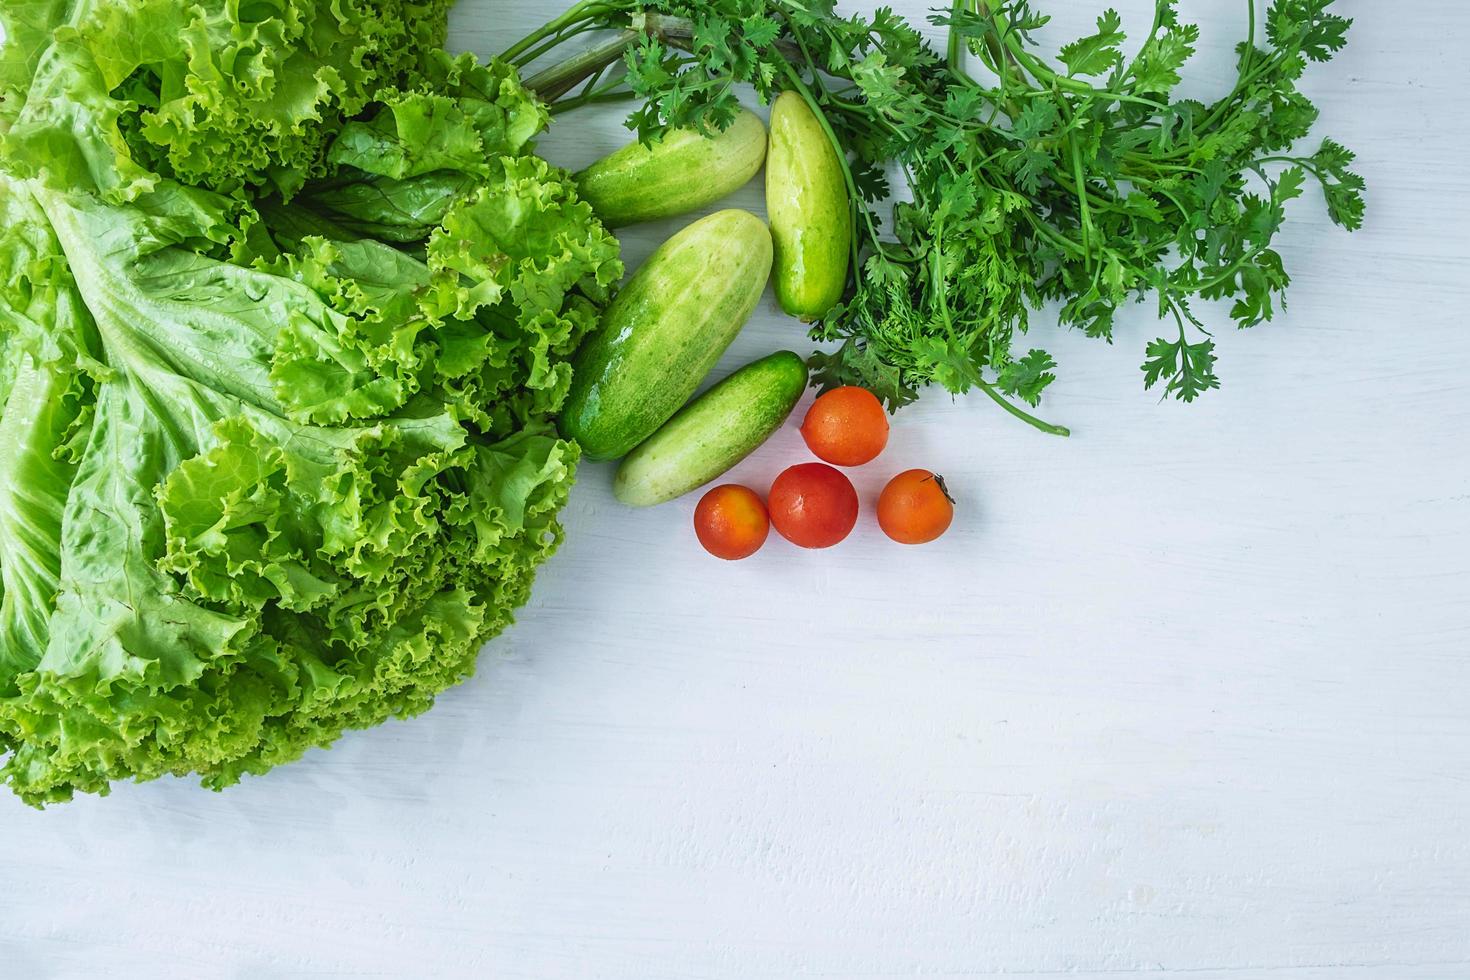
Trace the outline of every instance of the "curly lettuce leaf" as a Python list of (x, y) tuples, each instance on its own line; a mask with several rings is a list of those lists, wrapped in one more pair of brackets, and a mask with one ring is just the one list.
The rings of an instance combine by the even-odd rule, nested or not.
[(308, 199), (265, 209), (265, 223), (285, 250), (276, 260), (257, 259), (257, 264), (308, 284), (354, 318), (351, 322), (290, 320), (271, 375), (280, 397), (292, 410), (316, 421), (337, 421), (395, 409), (432, 386), (480, 431), (498, 437), (559, 408), (570, 383), (569, 355), (596, 323), (598, 310), (622, 272), (616, 240), (595, 220), (567, 173), (533, 157), (500, 157), (469, 197), (449, 207), (427, 242), (424, 261), (372, 239), (341, 241), (342, 230), (305, 207)]
[(547, 110), (520, 85), (512, 68), (496, 61), (482, 66), (467, 54), (452, 58), (438, 51), (424, 60), (423, 78), (418, 89), (384, 91), (380, 105), (365, 119), (349, 122), (328, 149), (328, 160), (336, 169), (334, 176), (306, 187), (304, 202), (359, 234), (396, 242), (420, 241), (427, 237), (456, 205), (468, 199), (485, 183), (500, 180), (504, 167), (501, 158), (528, 156), (533, 138), (548, 122)]
[[(503, 437), (464, 421), (465, 394), (431, 366), (437, 328), (412, 299), (428, 267), (375, 244), (310, 240), (275, 271), (242, 266), (207, 253), (232, 225), (230, 200), (164, 183), (125, 208), (33, 187), (99, 348), (89, 387), (69, 399), (51, 397), (70, 373), (92, 363), (78, 348), (60, 355), (54, 381), (27, 361), (14, 382), (0, 428), (0, 450), (43, 479), (0, 482), (0, 522), (14, 515), (40, 538), (31, 557), (4, 552), (6, 635), (21, 637), (0, 689), (0, 737), (13, 748), (3, 776), (22, 798), (39, 803), (106, 789), (112, 780), (193, 771), (218, 787), (332, 741), (344, 730), (424, 710), (438, 691), (468, 675), (482, 640), (503, 628), (528, 592), (535, 568), (561, 540), (555, 517), (574, 476), (577, 451), (544, 421), (552, 403), (521, 406)], [(324, 423), (277, 376), (298, 352), (281, 338), (283, 323), (308, 325), (386, 372), (417, 377), (411, 397), (392, 407), (366, 405)], [(551, 329), (542, 347), (565, 344), (562, 306), (580, 312), (591, 300), (564, 294), (517, 330)], [(533, 390), (534, 358), (505, 358), (507, 391)], [(479, 331), (488, 351), (499, 342), (481, 321), (439, 320), (459, 344)], [(87, 398), (91, 423), (78, 439), (67, 415)], [(419, 324), (412, 336), (395, 340), (391, 328)], [(6, 536), (7, 549), (28, 546), (31, 538)]]
[(589, 205), (579, 199), (571, 176), (536, 157), (500, 158), (500, 179), (484, 186), (460, 205), (450, 210), (429, 238), (427, 250), (429, 269), (457, 273), (461, 278), (455, 292), (455, 311), (461, 318), (508, 298), (521, 310), (555, 309), (561, 296), (575, 288), (597, 301), (603, 301), (622, 274), (614, 240), (607, 232), (588, 236), (586, 228), (595, 222)]
[[(43, 177), (55, 188), (94, 189), (113, 202), (131, 200), (165, 176), (219, 191), (266, 185), (289, 198), (309, 177), (326, 173), (325, 148), (350, 118), (368, 106), (385, 86), (410, 87), (420, 79), (420, 53), (443, 44), (448, 0), (337, 0), (331, 4), (281, 0), (244, 4), (215, 0), (114, 0), (84, 5), (29, 2), (7, 17), (23, 29), (27, 63), (8, 65), (0, 79), (12, 125), (3, 148), (23, 175)], [(26, 94), (19, 110), (11, 107), (22, 87)]]
[(470, 174), (487, 174), (498, 156), (517, 156), (529, 150), (532, 139), (550, 119), (544, 106), (519, 85), (513, 68), (499, 61), (481, 65), (471, 54), (454, 58), (435, 51), (424, 59), (421, 89), (380, 91), (379, 106), (368, 119), (348, 122), (332, 142), (327, 160), (338, 167), (352, 167), (366, 174), (401, 180), (444, 170)]
[(4, 132), (23, 104), (38, 62), (48, 45), (52, 31), (66, 21), (72, 0), (7, 0), (0, 8), (0, 133)]
[(307, 188), (302, 202), (325, 213), (344, 230), (354, 234), (396, 243), (421, 242), (438, 226), (450, 209), (473, 193), (481, 181), (475, 175), (445, 170), (405, 179), (361, 175), (354, 179), (334, 181)]
[(26, 188), (0, 174), (0, 389), (0, 695), (14, 693), (16, 677), (38, 664), (47, 643), (49, 615), (59, 585), (61, 516), (76, 468), (68, 444), (88, 423), (91, 379), (83, 369), (91, 323), (78, 298), (60, 247), (42, 211)]

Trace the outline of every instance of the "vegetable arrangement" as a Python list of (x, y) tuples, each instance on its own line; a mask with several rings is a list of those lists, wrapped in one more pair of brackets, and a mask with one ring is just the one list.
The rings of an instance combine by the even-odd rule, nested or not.
[[(888, 415), (928, 384), (983, 393), (1044, 432), (1067, 433), (1031, 414), (1057, 365), (1018, 341), (1038, 305), (1057, 300), (1062, 322), (1108, 340), (1120, 305), (1149, 297), (1178, 330), (1148, 345), (1143, 380), (1188, 401), (1219, 383), (1198, 302), (1225, 299), (1242, 328), (1271, 319), (1289, 281), (1271, 241), (1309, 177), (1321, 186), (1333, 222), (1356, 229), (1364, 209), (1350, 151), (1329, 140), (1300, 153), (1317, 112), (1295, 88), (1307, 62), (1330, 59), (1350, 25), (1322, 0), (1276, 0), (1239, 49), (1237, 83), (1212, 105), (1170, 96), (1199, 35), (1163, 0), (1133, 56), (1112, 10), (1052, 62), (1038, 55), (1032, 34), (1046, 22), (1026, 0), (957, 0), (935, 19), (949, 30), (942, 54), (891, 11), (840, 18), (827, 0), (583, 0), (488, 63), (443, 52), (448, 0), (232, 3), (221, 0), (15, 0), (0, 7), (0, 743), (3, 782), (33, 805), (106, 790), (113, 780), (193, 773), (217, 789), (388, 717), (414, 715), (472, 670), (478, 647), (506, 625), (562, 534), (557, 519), (581, 457), (620, 459), (614, 491), (628, 505), (657, 505), (715, 480), (783, 425), (811, 379), (822, 391), (801, 426), (816, 461), (788, 467), (765, 497), (733, 484), (709, 490), (693, 513), (699, 542), (722, 559), (746, 558), (775, 530), (800, 547), (829, 548), (851, 533), (862, 508), (843, 467), (874, 460), (889, 440)], [(638, 98), (629, 122), (641, 139), (573, 176), (534, 156), (532, 141), (555, 113)], [(777, 351), (688, 400), (757, 305), (769, 278), (782, 308), (837, 348), (808, 359)], [(623, 270), (609, 228), (701, 209), (751, 180), (764, 165), (770, 227), (745, 211), (721, 210), (676, 233), (613, 295)], [(940, 476), (915, 469), (894, 476), (876, 503), (878, 526), (900, 543), (932, 542), (951, 525), (954, 503)], [(607, 39), (521, 81), (520, 71), (596, 29)], [(770, 134), (736, 99), (741, 84), (772, 105)], [(901, 174), (907, 194), (884, 216), (889, 171)]]
[[(745, 323), (772, 276), (777, 297), (788, 313), (820, 315), (839, 300), (847, 265), (847, 208), (832, 147), (802, 101), (778, 102), (773, 110), (766, 182), (772, 230), (743, 210), (721, 210), (687, 226), (664, 243), (627, 282), (579, 353), (561, 426), (593, 459), (623, 458), (613, 482), (614, 495), (629, 506), (652, 506), (675, 498), (715, 479), (751, 453), (785, 422), (808, 385), (807, 365), (791, 351), (778, 351), (735, 372), (692, 401), (684, 404)], [(774, 481), (766, 501), (748, 487), (726, 484), (706, 493), (695, 510), (695, 530), (702, 547), (717, 557), (738, 561), (759, 551), (773, 525), (781, 536), (803, 548), (829, 548), (843, 541), (856, 525), (861, 505), (851, 481), (831, 464), (857, 467), (876, 458), (888, 443), (889, 423), (882, 402), (865, 388), (843, 385), (817, 397), (800, 428), (808, 447), (823, 461), (791, 466)], [(703, 189), (697, 196), (679, 191), (678, 200), (710, 203), (710, 188), (720, 187), (754, 155), (744, 134), (704, 137), (689, 131), (673, 131), (651, 145), (630, 144), (584, 171), (600, 187), (599, 206), (606, 216), (650, 212), (649, 203), (632, 172), (663, 186), (669, 173), (681, 175), (677, 186)], [(913, 530), (909, 518), (917, 493), (893, 495), (880, 525), (894, 540), (918, 544), (938, 537), (948, 525)], [(953, 507), (940, 480), (945, 506)]]
[[(1344, 44), (1350, 20), (1330, 12), (1333, 0), (1273, 0), (1262, 19), (1251, 2), (1248, 35), (1237, 45), (1237, 79), (1221, 97), (1208, 104), (1171, 95), (1201, 36), (1179, 17), (1177, 0), (1155, 0), (1153, 20), (1129, 57), (1121, 18), (1111, 9), (1099, 16), (1095, 32), (1066, 44), (1055, 61), (1040, 54), (1035, 34), (1048, 20), (1029, 0), (956, 0), (932, 19), (948, 30), (944, 51), (933, 51), (914, 27), (884, 7), (869, 16), (839, 16), (830, 0), (583, 0), (506, 51), (512, 60), (525, 65), (592, 29), (619, 31), (612, 39), (528, 79), (559, 112), (590, 104), (637, 99), (628, 123), (647, 139), (677, 128), (723, 131), (739, 113), (736, 86), (747, 84), (795, 127), (820, 129), (832, 148), (830, 159), (804, 173), (812, 189), (844, 184), (852, 235), (840, 303), (796, 300), (782, 258), (785, 199), (769, 195), (783, 307), (813, 320), (812, 337), (843, 344), (811, 361), (821, 388), (861, 384), (897, 408), (930, 383), (958, 393), (977, 387), (1013, 414), (1048, 432), (1066, 434), (1015, 404), (1036, 405), (1056, 374), (1051, 356), (1020, 342), (1038, 305), (1055, 300), (1062, 323), (1111, 341), (1116, 311), (1129, 301), (1151, 300), (1171, 330), (1147, 346), (1142, 380), (1188, 402), (1218, 385), (1213, 342), (1197, 308), (1200, 301), (1229, 300), (1229, 317), (1242, 328), (1273, 318), (1290, 279), (1271, 244), (1285, 217), (1285, 205), (1315, 182), (1333, 221), (1351, 231), (1363, 221), (1362, 179), (1350, 170), (1352, 152), (1328, 138), (1309, 151), (1298, 150), (1318, 112), (1296, 86), (1308, 63), (1328, 61)], [(907, 194), (882, 220), (890, 169), (900, 172)], [(778, 138), (767, 173), (786, 173)], [(841, 240), (844, 229), (833, 219), (822, 222), (828, 241)], [(832, 192), (823, 189), (804, 206), (825, 211)], [(837, 259), (828, 256), (821, 275), (836, 275)]]

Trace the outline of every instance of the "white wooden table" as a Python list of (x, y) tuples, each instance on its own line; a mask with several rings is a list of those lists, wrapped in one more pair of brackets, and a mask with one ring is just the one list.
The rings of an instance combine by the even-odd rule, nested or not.
[[(1346, 53), (1308, 79), (1328, 132), (1359, 151), (1371, 194), (1367, 228), (1351, 237), (1329, 226), (1314, 195), (1296, 204), (1281, 248), (1294, 279), (1289, 315), (1247, 333), (1219, 330), (1223, 389), (1188, 407), (1143, 392), (1138, 363), (1156, 328), (1145, 308), (1130, 312), (1112, 347), (1036, 325), (1063, 368), (1044, 412), (1075, 429), (1070, 441), (1036, 434), (985, 401), (932, 394), (897, 417), (888, 453), (854, 475), (865, 501), (897, 470), (918, 464), (945, 473), (961, 503), (953, 532), (926, 549), (893, 546), (868, 523), (831, 553), (804, 553), (775, 540), (753, 560), (729, 565), (705, 557), (688, 527), (693, 500), (633, 514), (611, 501), (608, 468), (588, 465), (565, 516), (569, 534), (516, 628), (485, 651), (480, 674), (421, 719), (386, 725), (220, 795), (168, 780), (38, 813), (0, 797), (0, 977), (228, 977), (329, 976), (670, 977), (1155, 975), (1190, 979), (1470, 978), (1470, 199), (1467, 195), (1470, 9), (1453, 0), (1413, 4), (1340, 3), (1359, 19)], [(560, 6), (510, 0), (467, 0), (455, 15), (456, 43), (488, 54)], [(1245, 10), (1234, 0), (1190, 0), (1205, 37), (1191, 84), (1205, 94), (1223, 85)], [(624, 138), (612, 113), (564, 125), (542, 144), (554, 161), (579, 166)], [(723, 363), (726, 369), (778, 347), (810, 348), (768, 300)], [(791, 425), (733, 475), (760, 488), (804, 453)], [(1062, 32), (1089, 22), (1100, 0), (1047, 0)], [(627, 235), (630, 264), (677, 225), (671, 222)], [(1144, 1), (1119, 4), (1137, 33)], [(733, 201), (760, 212), (758, 184)]]

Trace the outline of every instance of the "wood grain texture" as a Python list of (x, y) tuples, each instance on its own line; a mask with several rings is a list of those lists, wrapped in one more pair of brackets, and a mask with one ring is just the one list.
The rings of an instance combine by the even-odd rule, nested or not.
[[(931, 394), (896, 418), (889, 452), (854, 475), (868, 502), (890, 473), (918, 464), (943, 471), (961, 502), (953, 532), (926, 549), (900, 549), (866, 525), (834, 552), (812, 555), (778, 543), (735, 566), (705, 558), (688, 527), (693, 500), (630, 513), (610, 499), (611, 467), (588, 466), (566, 513), (569, 536), (514, 630), (486, 650), (479, 675), (419, 720), (385, 725), (220, 795), (168, 780), (38, 813), (0, 798), (0, 977), (427, 976), (667, 978), (912, 975), (1437, 980), (1470, 976), (1470, 681), (1470, 197), (1466, 193), (1470, 10), (1456, 0), (1411, 4), (1342, 3), (1358, 21), (1346, 52), (1308, 77), (1324, 131), (1358, 149), (1371, 194), (1367, 227), (1351, 237), (1328, 225), (1316, 200), (1296, 201), (1281, 250), (1294, 277), (1289, 315), (1247, 333), (1219, 331), (1223, 389), (1188, 407), (1143, 392), (1138, 366), (1155, 326), (1144, 308), (1129, 312), (1112, 347), (1036, 325), (1062, 366), (1045, 413), (1074, 428), (1070, 441), (1041, 436), (979, 400)], [(522, 0), (464, 0), (453, 18), (457, 44), (488, 54), (556, 7)], [(1206, 38), (1189, 83), (1203, 95), (1222, 86), (1245, 9), (1232, 0), (1187, 3)], [(580, 166), (626, 138), (612, 114), (561, 126), (541, 144), (553, 161)], [(721, 368), (805, 341), (768, 296)], [(758, 487), (804, 454), (791, 424), (733, 475)], [(1097, 14), (1098, 0), (1046, 0), (1061, 39)], [(679, 225), (669, 221), (625, 234), (630, 265)], [(732, 202), (760, 212), (759, 180)], [(1131, 25), (1147, 3), (1118, 4)]]

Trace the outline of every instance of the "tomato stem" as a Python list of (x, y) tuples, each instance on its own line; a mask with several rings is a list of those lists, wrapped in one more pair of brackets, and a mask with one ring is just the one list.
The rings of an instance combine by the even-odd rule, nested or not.
[(958, 503), (948, 490), (944, 478), (940, 475), (936, 473), (930, 476), (936, 483), (941, 492), (952, 506)]

